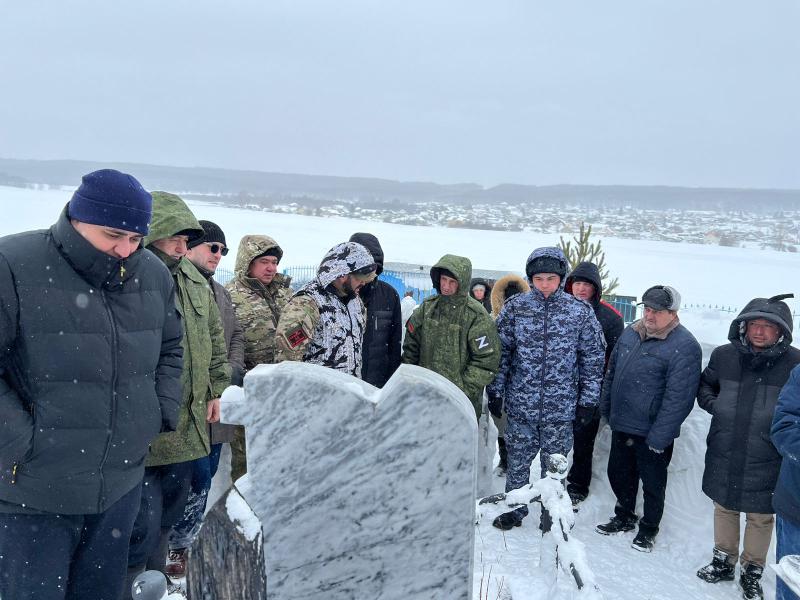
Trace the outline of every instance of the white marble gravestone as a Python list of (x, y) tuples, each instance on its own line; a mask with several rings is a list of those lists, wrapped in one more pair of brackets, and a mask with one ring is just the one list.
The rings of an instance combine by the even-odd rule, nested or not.
[(244, 401), (222, 403), (223, 422), (246, 425), (248, 475), (240, 491), (263, 525), (268, 598), (272, 600), (401, 599), (469, 599), (472, 591), (472, 572), (478, 432), (474, 411), (465, 396), (453, 384), (427, 369), (403, 364), (382, 391), (345, 374), (313, 365), (287, 362), (276, 365), (261, 365), (246, 375)]

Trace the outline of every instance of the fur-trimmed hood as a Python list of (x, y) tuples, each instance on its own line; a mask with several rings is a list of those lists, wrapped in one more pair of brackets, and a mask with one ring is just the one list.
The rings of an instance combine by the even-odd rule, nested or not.
[(496, 319), (503, 305), (509, 298), (518, 293), (526, 293), (530, 291), (530, 285), (524, 278), (519, 275), (513, 273), (504, 276), (496, 281), (491, 291), (492, 316)]

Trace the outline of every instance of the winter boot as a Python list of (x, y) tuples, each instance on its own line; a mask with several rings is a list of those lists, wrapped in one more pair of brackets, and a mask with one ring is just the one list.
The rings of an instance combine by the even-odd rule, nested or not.
[(568, 486), (567, 490), (571, 501), (574, 512), (578, 512), (578, 505), (582, 502), (586, 500), (588, 494), (586, 494), (574, 489), (572, 489)]
[(732, 563), (730, 555), (714, 547), (712, 562), (697, 571), (697, 576), (707, 582), (712, 583), (716, 583), (722, 581), (730, 581), (734, 580), (735, 563)]
[(515, 527), (521, 526), (524, 517), (516, 511), (511, 511), (500, 515), (494, 519), (492, 525), (497, 528), (503, 530), (509, 530)]
[(172, 578), (178, 578), (185, 577), (186, 571), (186, 564), (188, 549), (183, 548), (181, 549), (170, 550), (169, 553), (165, 569), (165, 574)]
[(507, 456), (508, 456), (506, 444), (504, 438), (500, 437), (498, 440), (498, 450), (500, 459), (499, 462), (498, 469), (500, 473), (498, 473), (504, 475), (507, 471), (508, 466), (507, 461)]
[(596, 532), (605, 535), (609, 535), (624, 532), (632, 531), (636, 526), (636, 518), (624, 518), (614, 515), (608, 523), (596, 525)]
[(641, 552), (652, 552), (654, 544), (655, 538), (658, 532), (658, 527), (648, 525), (640, 521), (637, 534), (632, 542), (631, 547)]
[(742, 597), (746, 600), (763, 600), (764, 596), (760, 581), (763, 573), (763, 567), (755, 564), (749, 563), (742, 568), (739, 580), (739, 585), (742, 590)]

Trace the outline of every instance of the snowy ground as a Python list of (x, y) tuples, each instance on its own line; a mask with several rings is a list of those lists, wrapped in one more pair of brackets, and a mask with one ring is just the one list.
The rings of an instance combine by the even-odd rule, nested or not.
[[(612, 516), (614, 500), (605, 473), (610, 437), (607, 429), (598, 436), (592, 492), (577, 515), (574, 536), (586, 544), (589, 560), (605, 598), (638, 600), (707, 599), (711, 600), (741, 597), (733, 583), (707, 584), (695, 577), (695, 570), (709, 561), (713, 542), (711, 501), (702, 494), (700, 487), (709, 417), (697, 408), (683, 426), (670, 468), (665, 515), (653, 554), (642, 554), (630, 548), (633, 533), (607, 538), (594, 532), (594, 526)], [(480, 232), (456, 229), (412, 227), (380, 223), (246, 211), (191, 202), (197, 216), (217, 222), (226, 232), (229, 246), (235, 248), (242, 234), (265, 233), (274, 236), (286, 251), (282, 266), (316, 264), (327, 249), (358, 231), (371, 231), (380, 238), (388, 261), (431, 263), (446, 252), (471, 256), (475, 267), (520, 272), (528, 253), (537, 246), (556, 244), (559, 236), (509, 232)], [(751, 297), (794, 291), (800, 256), (793, 254), (709, 246), (609, 239), (604, 241), (608, 262), (621, 280), (620, 293), (638, 294), (654, 283), (672, 284), (682, 293), (685, 303), (710, 303), (741, 308)], [(542, 599), (542, 573), (537, 569), (539, 546), (538, 513), (535, 509), (520, 528), (504, 533), (491, 526), (491, 518), (481, 522), (476, 530), (474, 593), (475, 599), (502, 600), (512, 594), (514, 600)], [(5, 210), (0, 235), (50, 226), (71, 194), (67, 191), (39, 191), (0, 187), (0, 204)], [(713, 310), (681, 310), (681, 319), (703, 345), (706, 358), (714, 346), (725, 343), (732, 315)], [(774, 574), (769, 570), (764, 574), (767, 598), (774, 597)], [(233, 251), (221, 265), (232, 270), (235, 258)], [(503, 489), (503, 479), (495, 478), (497, 492)], [(774, 542), (768, 559), (774, 562)]]

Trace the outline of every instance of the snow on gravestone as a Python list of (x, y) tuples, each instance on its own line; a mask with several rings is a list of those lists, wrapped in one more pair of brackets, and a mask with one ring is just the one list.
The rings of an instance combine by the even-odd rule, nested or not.
[(476, 481), (477, 427), (473, 409), (464, 395), (453, 384), (427, 369), (404, 364), (381, 391), (348, 375), (314, 365), (286, 362), (275, 365), (261, 365), (246, 375), (244, 402), (222, 402), (222, 420), (246, 425), (248, 475), (240, 491), (263, 525), (268, 599), (277, 600), (359, 598), (412, 600), (426, 598), (468, 599), (471, 595)]

